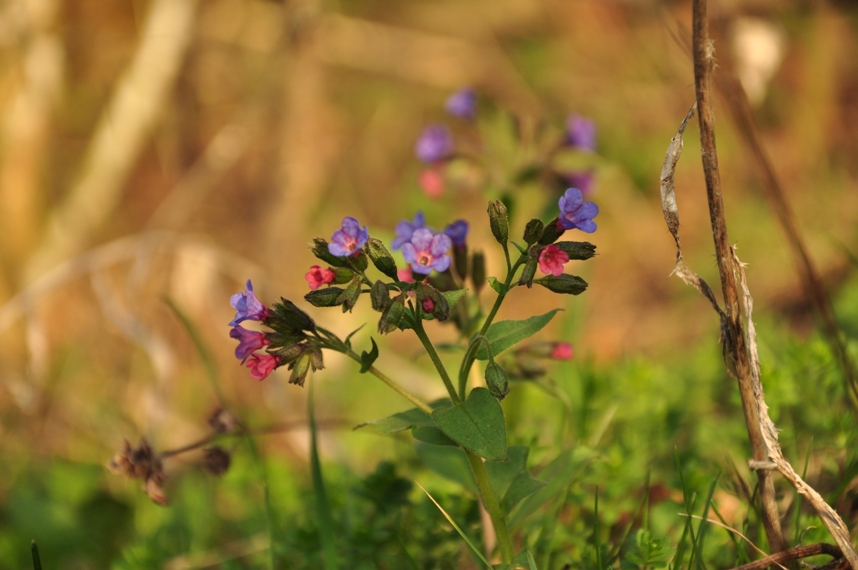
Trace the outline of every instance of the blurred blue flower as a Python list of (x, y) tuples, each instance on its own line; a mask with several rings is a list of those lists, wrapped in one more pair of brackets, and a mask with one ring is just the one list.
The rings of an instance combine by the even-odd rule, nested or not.
[(444, 233), (451, 239), (453, 244), (457, 247), (462, 247), (466, 244), (466, 240), (469, 228), (468, 223), (464, 220), (460, 219), (452, 223), (445, 228)]
[(454, 145), (452, 136), (448, 127), (438, 124), (427, 126), (422, 132), (415, 145), (415, 153), (420, 160), (426, 163), (433, 163), (446, 159), (452, 154)]
[(445, 108), (449, 114), (458, 118), (470, 120), (475, 116), (477, 107), (477, 94), (471, 87), (465, 87), (452, 94), (446, 101)]
[(590, 119), (576, 114), (573, 114), (567, 117), (566, 124), (566, 143), (573, 147), (586, 150), (595, 151), (596, 147), (596, 125), (594, 121)]

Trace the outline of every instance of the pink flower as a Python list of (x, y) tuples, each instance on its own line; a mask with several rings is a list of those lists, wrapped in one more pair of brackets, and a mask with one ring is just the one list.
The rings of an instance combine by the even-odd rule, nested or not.
[(551, 358), (559, 360), (569, 360), (573, 358), (573, 348), (571, 344), (567, 342), (556, 342), (550, 354)]
[(416, 281), (413, 277), (412, 269), (410, 265), (408, 265), (405, 267), (397, 270), (397, 274), (399, 281), (404, 282), (410, 283), (414, 283)]
[(309, 272), (305, 274), (305, 278), (307, 281), (311, 290), (315, 290), (324, 284), (329, 284), (333, 282), (335, 275), (331, 269), (324, 269), (317, 265), (311, 267)]
[(239, 325), (235, 325), (229, 333), (229, 337), (239, 340), (239, 344), (235, 351), (235, 357), (243, 361), (251, 355), (254, 351), (258, 350), (271, 343), (266, 337), (264, 333), (249, 330), (245, 329)]
[(435, 307), (435, 303), (431, 298), (427, 298), (423, 300), (422, 305), (423, 311), (427, 313), (432, 313)]
[(569, 261), (569, 257), (567, 253), (562, 250), (557, 246), (552, 244), (546, 246), (539, 255), (538, 261), (540, 270), (544, 273), (558, 276), (563, 273), (563, 265)]
[(437, 168), (428, 168), (420, 173), (418, 181), (420, 186), (426, 195), (430, 198), (435, 199), (439, 198), (443, 195), (445, 182), (443, 174)]
[(280, 363), (279, 359), (276, 355), (254, 353), (248, 357), (244, 365), (251, 369), (251, 375), (254, 379), (261, 380), (265, 379)]

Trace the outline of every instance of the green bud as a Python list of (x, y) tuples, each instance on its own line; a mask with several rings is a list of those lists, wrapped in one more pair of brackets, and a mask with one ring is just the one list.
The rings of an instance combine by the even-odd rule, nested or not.
[(305, 300), (317, 307), (329, 307), (338, 305), (342, 303), (340, 297), (344, 291), (342, 288), (336, 287), (328, 287), (311, 291), (304, 296)]
[(453, 265), (458, 276), (463, 280), (467, 277), (468, 271), (468, 250), (467, 245), (457, 246), (454, 245), (452, 249), (453, 259)]
[(486, 273), (485, 260), (484, 254), (480, 251), (473, 253), (471, 264), (471, 279), (477, 295), (485, 284)]
[(312, 358), (306, 351), (305, 353), (291, 363), (290, 362), (289, 369), (293, 371), (290, 376), (289, 383), (298, 385), (303, 387), (307, 375), (310, 369)]
[(538, 264), (538, 259), (531, 257), (525, 265), (518, 283), (520, 285), (525, 285), (529, 288), (532, 287), (533, 282)]
[(347, 267), (332, 267), (330, 268), (334, 273), (334, 279), (331, 283), (335, 285), (347, 283), (353, 279), (355, 272)]
[(281, 297), (281, 302), (274, 304), (272, 314), (265, 322), (276, 330), (284, 332), (311, 331), (315, 331), (315, 323), (306, 313), (301, 310), (293, 303)]
[(485, 375), (486, 385), (492, 395), (499, 401), (504, 399), (509, 392), (509, 379), (505, 370), (499, 365), (492, 360), (486, 367)]
[(328, 251), (328, 242), (321, 238), (314, 238), (313, 243), (312, 252), (317, 258), (334, 267), (347, 267), (348, 265), (347, 258), (335, 256)]
[(563, 235), (566, 230), (559, 224), (559, 218), (556, 218), (545, 225), (541, 236), (539, 240), (539, 244), (544, 245), (552, 244)]
[(491, 230), (496, 240), (503, 245), (507, 244), (509, 233), (509, 225), (507, 209), (505, 205), (499, 200), (489, 202), (488, 209)]
[(361, 293), (361, 285), (362, 285), (360, 276), (356, 276), (349, 285), (340, 295), (337, 299), (337, 304), (343, 304), (343, 312), (350, 311), (355, 305)]
[(364, 272), (368, 267), (368, 258), (364, 250), (360, 250), (358, 253), (351, 256), (347, 258), (347, 259), (353, 269), (358, 272)]
[(304, 343), (299, 344), (294, 344), (273, 349), (269, 348), (268, 353), (281, 357), (281, 364), (288, 364), (294, 361), (306, 352), (308, 344)]
[(384, 310), (378, 324), (378, 329), (381, 334), (387, 334), (397, 329), (402, 319), (405, 312), (405, 294), (403, 293), (393, 298)]
[(377, 269), (395, 281), (398, 281), (396, 264), (394, 259), (381, 240), (369, 236), (366, 248), (369, 257)]
[(543, 233), (544, 225), (542, 221), (536, 218), (527, 223), (523, 237), (528, 246), (529, 246), (535, 243), (539, 240)]
[(556, 293), (578, 295), (584, 291), (588, 285), (586, 281), (576, 276), (565, 274), (558, 276), (549, 275), (532, 281)]
[(388, 286), (383, 282), (379, 280), (371, 287), (370, 296), (373, 310), (381, 312), (386, 308), (390, 301), (390, 296)]
[(589, 259), (595, 256), (596, 245), (586, 242), (561, 241), (554, 244), (568, 255), (570, 260), (584, 260)]

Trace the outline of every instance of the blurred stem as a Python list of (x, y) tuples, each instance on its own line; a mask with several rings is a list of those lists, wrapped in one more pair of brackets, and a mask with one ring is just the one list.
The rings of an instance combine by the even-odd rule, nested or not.
[(498, 499), (491, 486), (485, 466), (480, 456), (468, 450), (463, 448), (466, 454), (474, 475), (483, 504), (490, 517), (498, 543), (502, 561), (507, 564), (511, 563), (514, 553), (511, 538), (507, 527), (505, 518)]
[(426, 333), (422, 323), (422, 312), (419, 302), (416, 307), (412, 306), (415, 316), (414, 330), (429, 355), (445, 386), (451, 398), (455, 404), (461, 403), (462, 400), (456, 392), (451, 379), (433, 344)]
[[(422, 411), (428, 414), (432, 413), (432, 408), (413, 395), (403, 388), (393, 380), (373, 366), (371, 366), (367, 371), (375, 376), (389, 387), (413, 404)], [(360, 365), (361, 363), (361, 357), (350, 349), (344, 353)]]
[[(519, 267), (526, 261), (526, 254), (521, 254), (518, 260), (509, 268), (507, 276), (504, 283), (503, 289), (505, 293), (499, 294), (491, 310), (479, 332), (475, 335), (485, 337), (486, 333), (497, 314), (501, 305), (510, 289), (511, 284), (515, 274)], [(459, 397), (464, 400), (467, 383), (467, 378), (473, 365), (476, 356), (476, 350), (467, 354), (460, 369), (459, 378)]]

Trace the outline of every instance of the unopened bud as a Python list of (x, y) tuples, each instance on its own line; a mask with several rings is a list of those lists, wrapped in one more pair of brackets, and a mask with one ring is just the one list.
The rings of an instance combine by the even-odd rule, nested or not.
[(532, 281), (556, 293), (577, 295), (585, 291), (588, 285), (582, 278), (575, 276), (566, 274), (562, 274), (558, 276), (548, 275), (542, 278), (536, 279)]
[(304, 296), (305, 300), (317, 307), (329, 307), (341, 304), (340, 296), (344, 293), (344, 289), (337, 287), (329, 287), (312, 291), (311, 291)]
[(485, 256), (481, 251), (473, 253), (471, 265), (471, 277), (476, 293), (478, 294), (485, 284), (486, 275)]
[(583, 242), (561, 241), (554, 244), (568, 255), (570, 260), (584, 260), (589, 259), (596, 255), (596, 246), (587, 242)]
[(345, 290), (340, 295), (337, 300), (337, 304), (343, 304), (343, 312), (350, 311), (355, 305), (361, 293), (361, 288), (362, 284), (360, 276), (356, 276)]
[(371, 302), (373, 310), (381, 312), (385, 309), (390, 301), (390, 296), (388, 286), (383, 282), (379, 280), (376, 281), (371, 289), (370, 294)]
[(492, 395), (498, 400), (503, 400), (509, 392), (509, 379), (505, 370), (495, 362), (491, 361), (486, 368), (485, 375), (486, 385)]
[(496, 240), (503, 245), (507, 244), (509, 233), (509, 225), (507, 209), (505, 205), (499, 200), (489, 202), (488, 209), (491, 230)]
[(203, 466), (206, 471), (216, 476), (220, 476), (227, 472), (231, 463), (231, 455), (220, 446), (214, 446), (204, 449), (203, 455)]
[(563, 235), (566, 230), (559, 224), (559, 218), (555, 218), (555, 219), (546, 224), (543, 230), (542, 235), (539, 240), (539, 244), (544, 245), (552, 244)]
[(541, 237), (543, 233), (544, 225), (541, 220), (535, 218), (527, 223), (523, 237), (524, 240), (527, 244), (529, 246), (537, 242)]
[(405, 298), (404, 294), (400, 294), (392, 299), (383, 312), (378, 325), (378, 329), (381, 334), (387, 334), (397, 329), (405, 313)]
[(394, 259), (381, 240), (373, 237), (369, 237), (366, 247), (367, 252), (370, 258), (377, 269), (395, 281), (398, 280), (396, 264)]
[(346, 258), (335, 256), (328, 251), (328, 242), (321, 238), (315, 238), (313, 241), (313, 247), (311, 247), (311, 251), (317, 258), (334, 267), (347, 267), (348, 265)]
[(533, 282), (538, 264), (538, 259), (531, 257), (527, 262), (523, 268), (521, 276), (519, 280), (519, 285), (525, 285), (529, 288), (532, 287)]

